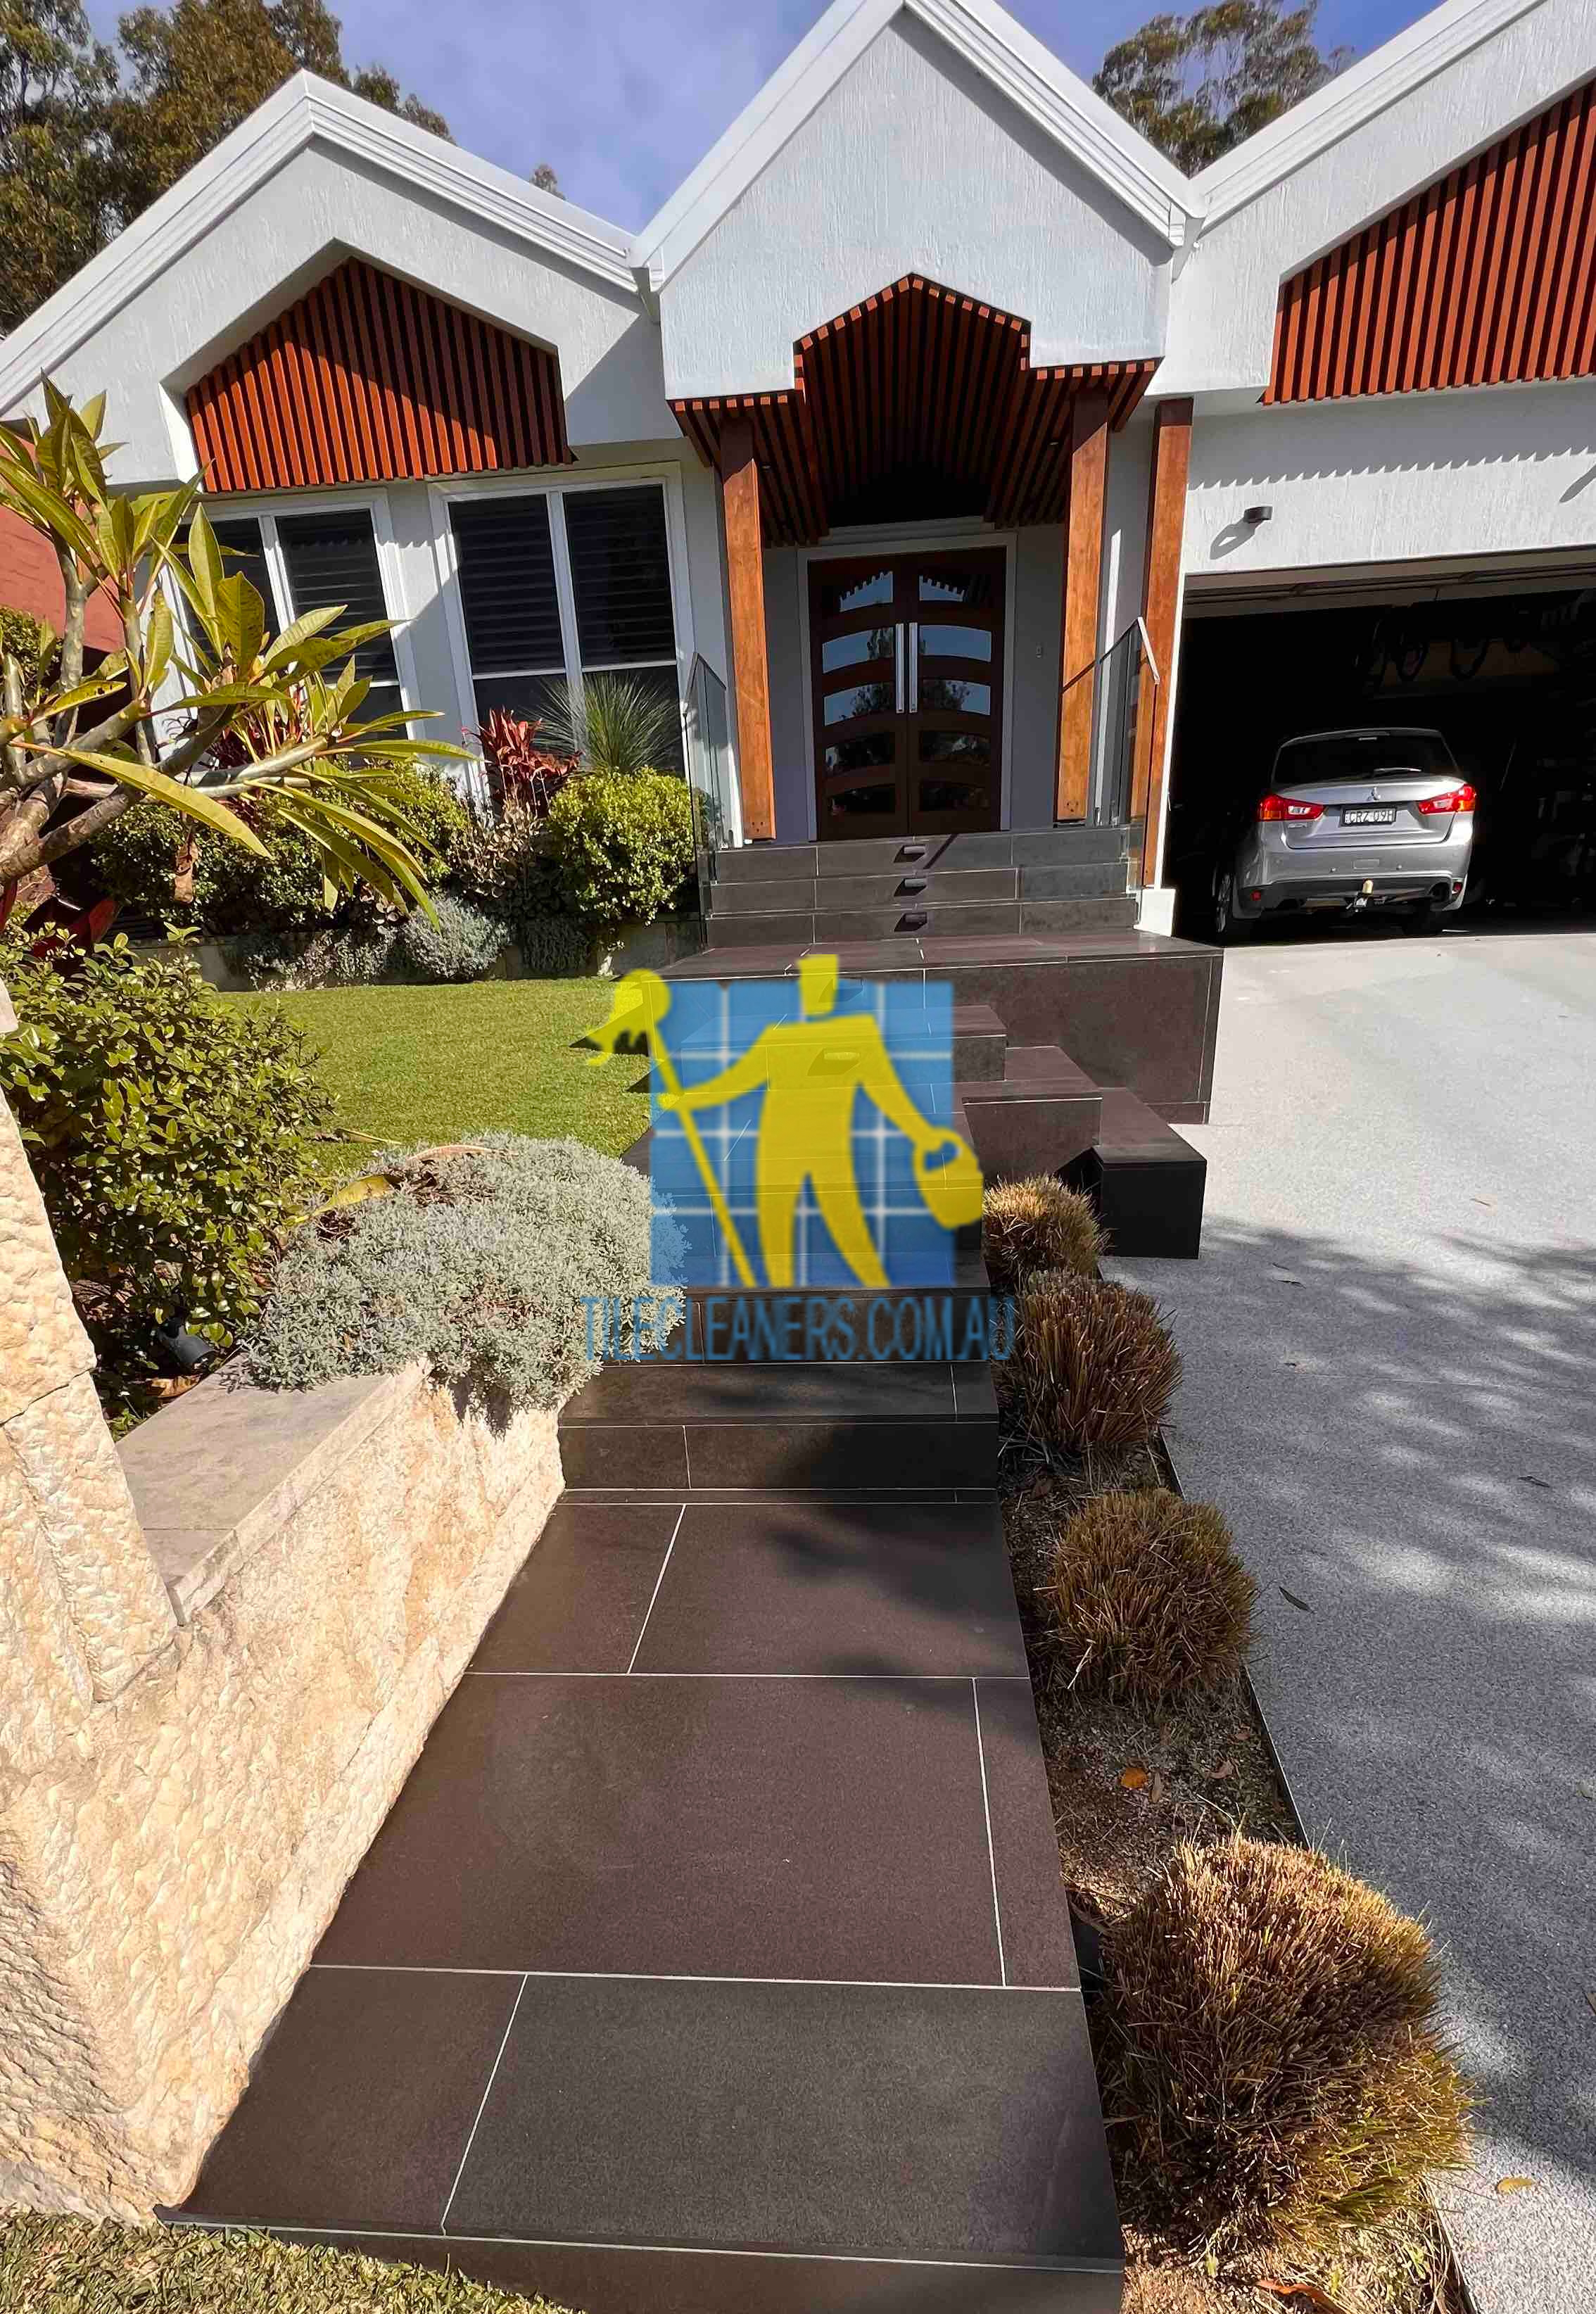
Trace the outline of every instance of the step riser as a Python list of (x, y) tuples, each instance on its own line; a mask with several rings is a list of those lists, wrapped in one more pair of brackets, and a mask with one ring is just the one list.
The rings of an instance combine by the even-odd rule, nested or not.
[(995, 1484), (998, 1438), (996, 1420), (958, 1423), (825, 1420), (786, 1423), (778, 1419), (762, 1422), (562, 1426), (559, 1438), (566, 1486), (583, 1488), (680, 1488), (687, 1492), (739, 1489), (845, 1489), (883, 1494), (992, 1489)]
[(986, 1183), (1059, 1172), (1090, 1152), (1100, 1124), (1101, 1097), (1091, 1093), (1058, 1099), (980, 1100), (967, 1095), (967, 1112), (971, 1138)]
[(922, 906), (912, 903), (901, 909), (710, 915), (706, 923), (710, 948), (771, 945), (789, 941), (803, 945), (888, 940), (899, 935), (926, 937), (977, 937), (1129, 929), (1135, 921), (1136, 901), (1131, 896), (989, 903), (960, 906)]
[(1079, 865), (986, 869), (904, 875), (710, 881), (703, 892), (706, 913), (711, 916), (847, 910), (904, 909), (977, 903), (1121, 897), (1127, 888), (1123, 861)]
[(721, 849), (715, 856), (715, 873), (721, 881), (909, 874), (1032, 865), (1066, 866), (1126, 861), (1139, 843), (1141, 831), (1136, 826), (1071, 825), (1052, 828), (995, 831), (951, 836), (861, 837), (822, 843), (759, 844)]

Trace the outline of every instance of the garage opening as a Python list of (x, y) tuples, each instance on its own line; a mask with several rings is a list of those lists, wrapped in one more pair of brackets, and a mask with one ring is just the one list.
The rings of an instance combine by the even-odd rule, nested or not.
[(1188, 589), (1174, 734), (1165, 879), (1178, 889), (1177, 928), (1195, 938), (1210, 934), (1215, 882), (1235, 845), (1238, 819), (1267, 788), (1280, 746), (1309, 732), (1393, 726), (1439, 729), (1478, 798), (1463, 914), (1501, 909), (1584, 914), (1596, 906), (1596, 565), (1482, 577), (1477, 570), (1398, 582), (1375, 572), (1308, 575), (1266, 588)]

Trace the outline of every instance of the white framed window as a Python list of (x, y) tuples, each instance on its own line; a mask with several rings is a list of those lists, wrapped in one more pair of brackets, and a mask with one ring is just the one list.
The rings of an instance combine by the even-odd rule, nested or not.
[(308, 610), (336, 604), (346, 605), (340, 625), (387, 619), (392, 631), (361, 646), (356, 654), (357, 671), (371, 685), (360, 712), (362, 720), (419, 705), (401, 580), (384, 496), (357, 499), (296, 498), (274, 504), (207, 501), (206, 512), (230, 570), (244, 575), (263, 596), (269, 632), (275, 633)]
[(685, 555), (676, 476), (634, 470), (599, 480), (524, 482), (486, 477), (433, 488), (435, 545), (451, 627), (463, 709), (476, 728), (497, 708), (537, 720), (567, 687), (578, 699), (585, 678), (604, 672), (633, 676), (657, 689), (675, 711), (676, 748), (671, 768), (682, 770), (681, 723), (684, 652), (691, 658), (691, 624), (683, 586)]

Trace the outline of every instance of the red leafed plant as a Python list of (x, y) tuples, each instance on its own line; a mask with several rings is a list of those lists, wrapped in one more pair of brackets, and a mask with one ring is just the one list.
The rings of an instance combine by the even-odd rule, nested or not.
[(555, 796), (577, 768), (577, 758), (538, 745), (542, 723), (516, 715), (505, 709), (490, 710), (477, 733), (499, 804), (516, 803), (527, 808), (539, 819), (546, 816)]

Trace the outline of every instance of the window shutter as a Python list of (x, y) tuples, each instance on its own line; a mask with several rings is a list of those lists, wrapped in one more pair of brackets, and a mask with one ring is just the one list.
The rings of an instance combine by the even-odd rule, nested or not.
[(547, 502), (542, 496), (457, 503), (451, 512), (471, 667), (477, 677), (498, 671), (565, 673)]
[[(341, 603), (345, 607), (338, 625), (349, 625), (388, 617), (370, 514), (356, 513), (278, 517), (276, 531), (287, 570), (294, 614)], [(355, 657), (357, 673), (375, 684), (397, 684), (398, 676), (391, 637), (384, 635), (362, 646)]]
[(675, 647), (663, 495), (657, 485), (627, 489), (574, 490), (564, 494), (564, 508), (583, 669), (675, 661)]

